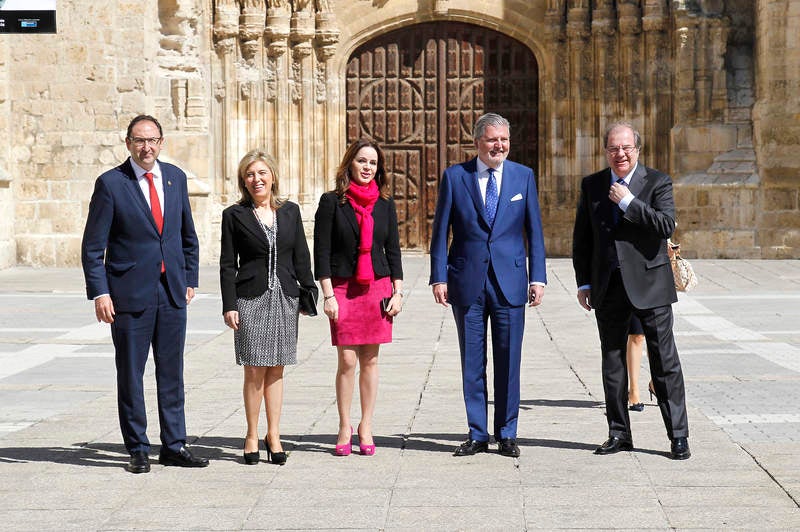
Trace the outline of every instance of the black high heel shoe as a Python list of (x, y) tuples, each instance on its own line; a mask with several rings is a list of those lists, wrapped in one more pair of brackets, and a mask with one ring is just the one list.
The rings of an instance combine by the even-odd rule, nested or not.
[(650, 397), (650, 398), (651, 403), (655, 395), (657, 400), (657, 395), (654, 389), (653, 381), (651, 380), (648, 385), (648, 390)]
[(254, 465), (259, 463), (260, 459), (260, 451), (250, 452), (251, 453), (245, 452), (243, 454), (244, 462), (248, 465)]
[(243, 457), (245, 464), (250, 465), (254, 465), (259, 463), (260, 459), (260, 453), (258, 448), (253, 452), (249, 452), (243, 451)]
[(267, 437), (265, 435), (264, 441), (266, 449), (267, 455), (267, 461), (272, 463), (276, 465), (284, 465), (287, 460), (287, 453), (283, 451), (279, 452), (272, 452), (269, 445)]

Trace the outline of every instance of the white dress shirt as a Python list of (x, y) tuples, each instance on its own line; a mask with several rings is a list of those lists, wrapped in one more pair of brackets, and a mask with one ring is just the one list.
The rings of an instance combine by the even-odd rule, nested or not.
[[(481, 195), (485, 206), (486, 194), (486, 190), (489, 176), (488, 169), (489, 167), (478, 158), (477, 160), (478, 182)], [(497, 187), (497, 194), (499, 199), (501, 187), (503, 164), (501, 163), (499, 167), (495, 169), (494, 174)]]
[[(150, 198), (149, 185), (148, 181), (143, 175), (149, 171), (142, 168), (131, 159), (131, 164), (134, 170), (139, 185), (148, 206), (152, 208), (150, 204)], [(164, 189), (163, 182), (158, 161), (156, 161), (153, 168), (149, 172), (153, 174), (153, 181), (158, 196), (162, 214), (164, 213)]]

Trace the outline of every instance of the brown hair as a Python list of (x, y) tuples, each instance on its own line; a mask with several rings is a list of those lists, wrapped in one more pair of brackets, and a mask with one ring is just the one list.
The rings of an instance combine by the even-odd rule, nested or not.
[(377, 170), (374, 178), (379, 189), (381, 198), (388, 199), (390, 196), (389, 186), (387, 179), (385, 168), (385, 160), (383, 152), (379, 145), (375, 141), (365, 138), (361, 138), (354, 142), (346, 149), (336, 173), (335, 182), (335, 192), (342, 202), (346, 201), (345, 195), (350, 186), (350, 167), (360, 150), (365, 147), (371, 147), (377, 152), (378, 158)]
[(135, 125), (140, 122), (145, 121), (149, 121), (156, 125), (159, 132), (160, 137), (163, 137), (163, 132), (162, 127), (156, 118), (152, 116), (142, 114), (138, 115), (132, 119), (127, 128), (126, 137), (130, 139), (132, 134), (132, 130)]
[(279, 198), (279, 180), (277, 170), (277, 164), (273, 157), (261, 149), (254, 149), (245, 154), (241, 160), (238, 167), (238, 187), (241, 193), (240, 204), (249, 205), (253, 203), (253, 199), (246, 187), (245, 182), (247, 169), (254, 163), (260, 161), (264, 163), (271, 172), (273, 181), (271, 186), (270, 203), (271, 208), (276, 209), (280, 207), (286, 200)]

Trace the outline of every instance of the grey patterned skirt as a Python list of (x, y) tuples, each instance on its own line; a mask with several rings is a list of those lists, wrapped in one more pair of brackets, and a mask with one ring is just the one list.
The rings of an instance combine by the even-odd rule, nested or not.
[(234, 334), (236, 362), (240, 365), (261, 366), (280, 366), (296, 364), (297, 359), (296, 355), (299, 307), (297, 298), (284, 295), (280, 283), (276, 281), (274, 288), (255, 298), (239, 298), (237, 302), (239, 315), (239, 328)]

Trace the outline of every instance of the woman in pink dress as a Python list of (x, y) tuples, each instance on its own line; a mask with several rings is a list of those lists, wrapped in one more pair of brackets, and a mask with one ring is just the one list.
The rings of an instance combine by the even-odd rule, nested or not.
[(392, 342), (392, 319), (402, 308), (402, 269), (396, 206), (390, 195), (382, 151), (376, 143), (367, 139), (361, 139), (348, 146), (336, 174), (336, 189), (322, 195), (315, 217), (314, 240), (315, 277), (319, 280), (323, 293), (323, 310), (330, 320), (331, 340), (338, 353), (338, 367), (336, 377), (336, 390), (339, 419), (339, 428), (335, 453), (342, 457), (351, 453), (353, 431), (350, 413), (354, 387), (356, 366), (360, 366), (359, 383), (361, 403), (361, 419), (358, 425), (359, 449), (362, 455), (374, 455), (375, 446), (372, 434), (372, 422), (378, 386), (378, 356), (380, 344)]

